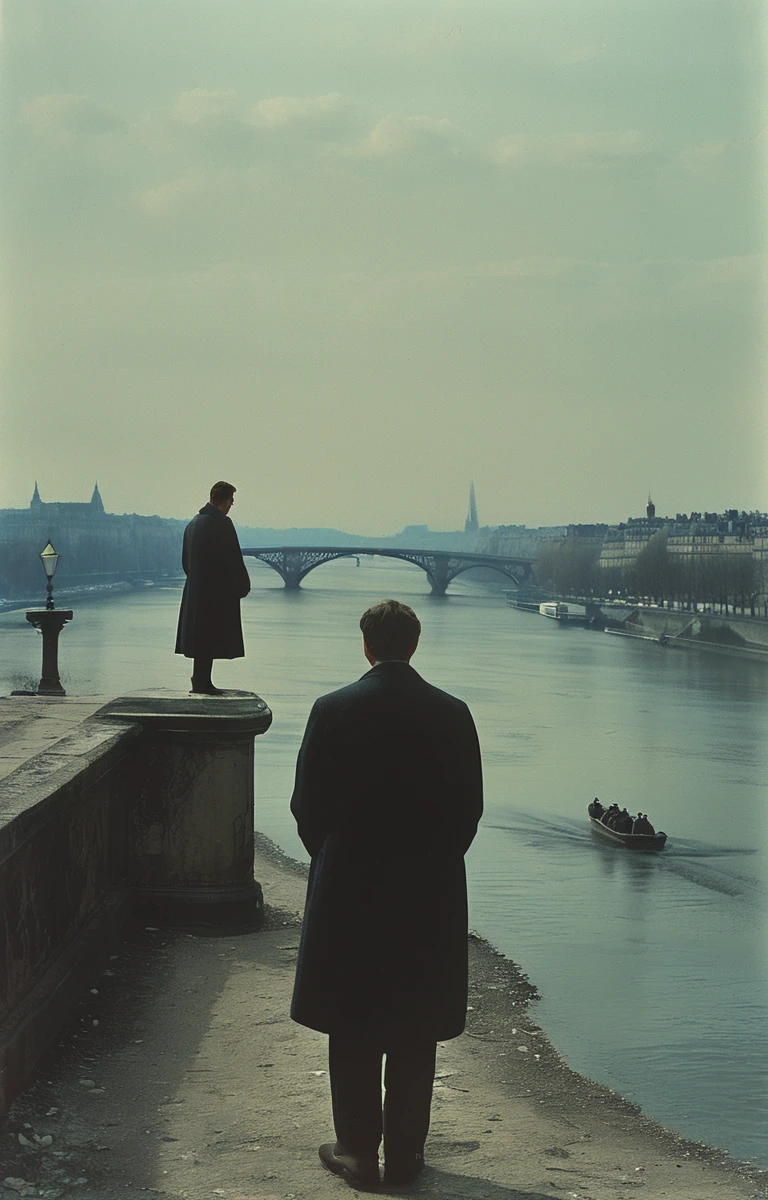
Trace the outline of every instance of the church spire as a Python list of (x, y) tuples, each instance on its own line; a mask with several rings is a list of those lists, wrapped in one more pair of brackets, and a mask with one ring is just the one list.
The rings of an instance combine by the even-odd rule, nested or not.
[(105, 511), (102, 499), (99, 491), (98, 482), (96, 481), (90, 504), (94, 510), (102, 513)]
[(653, 520), (655, 517), (655, 506), (652, 501), (650, 492), (649, 490), (649, 494), (646, 512), (648, 520)]
[(465, 522), (465, 533), (478, 533), (479, 527), (475, 495), (474, 481), (472, 481), (470, 487), (468, 513)]
[(42, 505), (42, 501), (40, 495), (37, 481), (35, 481), (33, 496), (31, 500), (30, 507), (35, 508)]

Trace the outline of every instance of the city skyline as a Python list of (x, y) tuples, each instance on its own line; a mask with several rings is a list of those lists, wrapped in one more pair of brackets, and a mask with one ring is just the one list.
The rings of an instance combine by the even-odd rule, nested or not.
[[(720, 517), (731, 512), (751, 516), (767, 514), (759, 508), (740, 505), (728, 505), (715, 510), (705, 505), (689, 506), (674, 513), (662, 510), (656, 515), (656, 507), (649, 492), (647, 504), (614, 520), (603, 519), (593, 522), (578, 522), (565, 517), (546, 526), (529, 526), (524, 522), (505, 520), (493, 524), (478, 521), (474, 482), (469, 487), (468, 515), (463, 524), (459, 520), (452, 529), (440, 530), (427, 526), (432, 533), (454, 532), (464, 535), (468, 533), (503, 528), (527, 527), (533, 529), (541, 527), (565, 527), (573, 524), (618, 526), (629, 520), (641, 521), (654, 516), (657, 520), (674, 522), (676, 518), (692, 519), (715, 513)], [(105, 507), (98, 482), (96, 479), (87, 500), (67, 498), (44, 499), (39, 488), (39, 481), (35, 479), (30, 503), (23, 505), (7, 506), (1, 510), (10, 512), (43, 511), (49, 506), (63, 516), (68, 509), (81, 515), (88, 510), (97, 514), (156, 516), (166, 519), (184, 521), (188, 516), (154, 511), (139, 512), (136, 508), (121, 514)], [(321, 530), (332, 527), (308, 524), (300, 526), (275, 525), (270, 527), (238, 520), (233, 511), (233, 519), (236, 524), (244, 527), (281, 529), (289, 532), (292, 528)], [(383, 537), (395, 536), (411, 528), (419, 528), (423, 523), (406, 521), (402, 527), (381, 533)], [(338, 527), (338, 531), (347, 534), (358, 532), (365, 537), (377, 536), (365, 530)], [(475, 526), (470, 521), (471, 513), (475, 514)]]
[(410, 523), (462, 528), (466, 480), (475, 479), (482, 523), (550, 524), (624, 520), (651, 488), (666, 511), (728, 507), (736, 496), (757, 510), (768, 508), (768, 444), (765, 402), (764, 104), (766, 31), (759, 7), (693, 0), (584, 0), (578, 7), (561, 0), (420, 0), (416, 3), (300, 0), (289, 10), (265, 0), (153, 0), (152, 5), (103, 6), (91, 0), (8, 0), (3, 13), (5, 182), (2, 246), (8, 334), (2, 373), (0, 507), (26, 503), (27, 481), (41, 476), (49, 495), (77, 495), (82, 478), (99, 478), (115, 510), (190, 516), (218, 477), (238, 486), (235, 520), (246, 526), (355, 528), (382, 535)]

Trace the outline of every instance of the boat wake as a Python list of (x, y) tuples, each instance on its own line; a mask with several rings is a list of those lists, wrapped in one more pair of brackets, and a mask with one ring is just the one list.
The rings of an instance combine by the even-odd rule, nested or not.
[(485, 829), (504, 830), (514, 834), (533, 847), (555, 847), (559, 844), (564, 845), (571, 843), (589, 844), (592, 840), (590, 828), (579, 821), (569, 818), (548, 818), (520, 811), (515, 813), (512, 822), (497, 822), (483, 821), (482, 826)]
[[(735, 868), (722, 860), (737, 860), (756, 853), (754, 849), (708, 846), (699, 842), (676, 839), (673, 847), (659, 856), (661, 870), (675, 874), (692, 884), (723, 895), (756, 899), (761, 896), (768, 896), (768, 887), (763, 880)], [(715, 866), (715, 860), (723, 862), (722, 866)]]
[(504, 822), (483, 822), (483, 828), (507, 832), (527, 847), (544, 851), (569, 853), (574, 845), (593, 848), (594, 852), (611, 856), (612, 860), (626, 865), (627, 870), (646, 873), (657, 870), (666, 874), (673, 874), (694, 885), (727, 896), (756, 898), (768, 895), (768, 885), (761, 879), (737, 868), (738, 861), (758, 852), (752, 848), (720, 846), (689, 838), (670, 837), (665, 849), (656, 853), (639, 855), (620, 846), (613, 846), (597, 837), (587, 823), (577, 819), (563, 817), (551, 818), (521, 811), (514, 813), (511, 820)]

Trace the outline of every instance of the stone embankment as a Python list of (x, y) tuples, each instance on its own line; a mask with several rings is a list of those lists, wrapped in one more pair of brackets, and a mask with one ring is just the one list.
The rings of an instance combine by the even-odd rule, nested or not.
[[(349, 1193), (344, 1182), (321, 1171), (316, 1146), (332, 1137), (325, 1037), (293, 1024), (288, 1016), (307, 870), (256, 835), (255, 872), (267, 900), (260, 928), (228, 920), (226, 903), (159, 909), (157, 919), (132, 920), (115, 932), (103, 958), (81, 973), (79, 1000), (0, 1126), (0, 1200), (36, 1195), (51, 1200), (141, 1200), (149, 1193), (174, 1200), (336, 1200)], [(427, 1170), (407, 1193), (439, 1200), (617, 1200), (633, 1193), (651, 1200), (755, 1200), (768, 1195), (768, 1173), (665, 1131), (620, 1097), (568, 1070), (535, 1022), (535, 990), (515, 967), (475, 936), (470, 941), (471, 982), (467, 1032), (439, 1049)], [(25, 832), (46, 826), (66, 772), (79, 752), (90, 784), (99, 783), (92, 765), (100, 737), (110, 753), (143, 714), (136, 698), (107, 706), (117, 714), (105, 730), (101, 701), (21, 699), (0, 702), (0, 776), (18, 799), (20, 780), (47, 793), (31, 797)], [(49, 847), (50, 891), (66, 913), (70, 893), (82, 894), (84, 877), (55, 863), (69, 853), (66, 838)], [(124, 766), (143, 743), (160, 752), (169, 713), (159, 713), (152, 731), (144, 724), (130, 738)], [(27, 893), (4, 928), (11, 959), (16, 933), (44, 896)], [(138, 886), (183, 888), (184, 855), (171, 854), (175, 877), (170, 884), (144, 876)], [(0, 834), (15, 825), (0, 794)], [(13, 858), (14, 847), (8, 839), (0, 847), (0, 871)], [(142, 841), (146, 851), (164, 846), (157, 828)], [(138, 777), (123, 769), (130, 802)], [(187, 826), (186, 852), (199, 842)], [(105, 830), (96, 822), (91, 833), (98, 843)], [(219, 744), (239, 739), (233, 726)], [(111, 803), (103, 791), (95, 808)]]
[(262, 699), (249, 693), (234, 693), (217, 705), (212, 698), (158, 692), (115, 699), (21, 696), (0, 700), (0, 1114), (31, 1077), (36, 1063), (66, 1019), (71, 1006), (117, 940), (123, 923), (138, 908), (156, 917), (185, 910), (225, 912), (233, 906), (260, 906), (261, 892), (253, 877), (253, 737), (268, 728), (272, 716)]
[(599, 609), (609, 628), (629, 635), (649, 638), (685, 648), (695, 647), (739, 653), (754, 657), (768, 654), (768, 621), (740, 615), (723, 616), (709, 613), (695, 613), (659, 607), (599, 604)]

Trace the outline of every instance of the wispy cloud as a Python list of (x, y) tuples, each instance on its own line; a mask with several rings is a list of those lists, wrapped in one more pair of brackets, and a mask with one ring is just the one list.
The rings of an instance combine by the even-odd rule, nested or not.
[(657, 143), (651, 135), (641, 130), (631, 129), (615, 131), (585, 131), (548, 135), (510, 134), (497, 140), (489, 148), (490, 157), (502, 166), (514, 167), (530, 164), (547, 168), (570, 167), (597, 168), (623, 161), (636, 161), (648, 158), (657, 150)]

